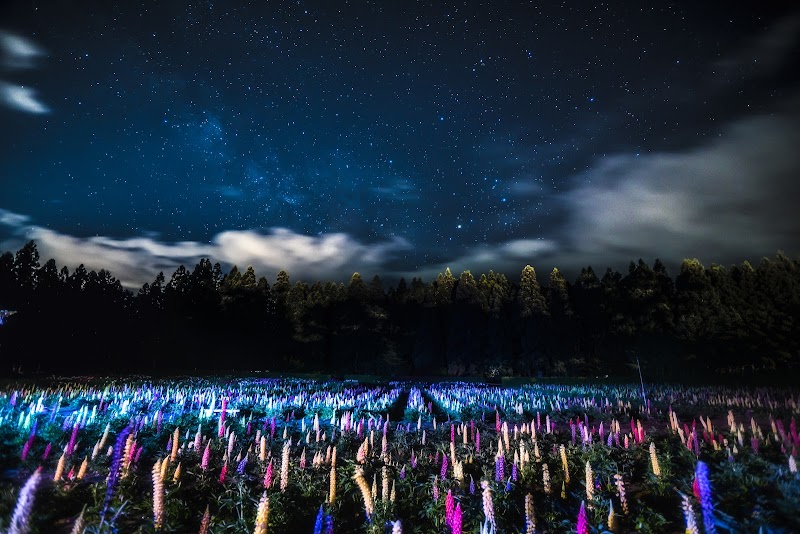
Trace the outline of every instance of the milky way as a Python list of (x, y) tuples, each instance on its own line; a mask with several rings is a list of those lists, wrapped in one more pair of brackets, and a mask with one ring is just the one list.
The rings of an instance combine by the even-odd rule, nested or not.
[(571, 271), (583, 266), (624, 268), (631, 259), (660, 257), (673, 267), (686, 256), (709, 262), (735, 262), (785, 250), (790, 256), (800, 251), (793, 199), (798, 198), (800, 92), (798, 82), (800, 12), (774, 7), (761, 11), (695, 4), (541, 5), (519, 2), (204, 2), (42, 3), (13, 1), (0, 8), (0, 239), (3, 250), (14, 250), (30, 238), (36, 239), (44, 258), (55, 257), (60, 264), (107, 268), (131, 287), (207, 255), (227, 265), (253, 265), (270, 280), (283, 267), (296, 277), (344, 280), (355, 270), (391, 278), (419, 275), (428, 280), (443, 268), (502, 271), (516, 279), (525, 263), (545, 272), (555, 266)]

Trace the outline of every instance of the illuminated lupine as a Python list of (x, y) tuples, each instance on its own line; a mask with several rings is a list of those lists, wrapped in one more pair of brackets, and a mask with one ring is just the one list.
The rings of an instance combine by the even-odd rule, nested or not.
[(625, 489), (623, 479), (621, 474), (614, 474), (614, 480), (620, 500), (623, 509), (623, 513), (627, 515), (629, 513), (628, 504), (626, 497)]
[(549, 471), (549, 468), (547, 464), (543, 464), (542, 469), (542, 477), (544, 490), (545, 494), (550, 494), (552, 490), (551, 489), (551, 483)]
[(535, 514), (534, 509), (534, 503), (532, 494), (528, 493), (525, 498), (524, 510), (525, 516), (525, 530), (526, 534), (535, 534), (536, 526)]
[(82, 534), (85, 528), (85, 521), (84, 516), (86, 507), (84, 506), (80, 514), (73, 525), (73, 527), (70, 532), (70, 534)]
[(559, 448), (560, 457), (561, 457), (562, 466), (564, 474), (564, 480), (567, 485), (570, 481), (568, 466), (565, 446), (562, 444)]
[(254, 534), (267, 534), (269, 511), (269, 497), (266, 490), (262, 495), (257, 508), (257, 512), (254, 531)]
[(703, 518), (704, 527), (706, 534), (716, 534), (716, 528), (713, 516), (714, 511), (712, 499), (711, 485), (708, 476), (708, 469), (706, 464), (698, 460), (696, 468), (696, 479)]
[(481, 531), (482, 533), (493, 534), (496, 530), (496, 523), (494, 513), (493, 499), (489, 482), (486, 480), (481, 480), (482, 496), (482, 501), (484, 517), (484, 522)]
[(656, 451), (656, 447), (654, 442), (651, 442), (649, 450), (650, 458), (651, 462), (651, 466), (653, 473), (656, 477), (661, 477), (661, 472), (659, 463)]
[(590, 462), (587, 460), (585, 468), (585, 474), (586, 496), (587, 500), (590, 504), (590, 507), (594, 499), (594, 476), (592, 468)]
[(210, 457), (210, 443), (211, 442), (207, 443), (202, 456), (200, 466), (203, 471), (207, 471), (209, 467)]
[[(153, 507), (154, 527), (157, 532), (163, 528), (164, 516), (164, 491), (162, 475), (162, 462), (157, 460), (152, 469), (153, 497)], [(167, 461), (165, 457), (163, 464)]]
[(585, 503), (582, 501), (578, 515), (577, 520), (576, 530), (577, 534), (589, 534), (589, 524), (586, 511)]
[(20, 491), (9, 526), (8, 534), (26, 534), (30, 529), (29, 523), (34, 501), (36, 491), (41, 480), (41, 474), (42, 468), (38, 467), (30, 476)]
[(364, 473), (361, 467), (357, 467), (353, 477), (361, 492), (367, 518), (370, 519), (373, 513), (374, 507), (370, 489), (364, 477)]
[(290, 445), (288, 441), (284, 443), (281, 461), (280, 486), (281, 492), (285, 491), (288, 486), (289, 472), (290, 450)]
[(685, 521), (686, 528), (685, 529), (685, 534), (699, 534), (693, 507), (689, 498), (685, 494), (680, 493), (682, 502), (681, 505)]

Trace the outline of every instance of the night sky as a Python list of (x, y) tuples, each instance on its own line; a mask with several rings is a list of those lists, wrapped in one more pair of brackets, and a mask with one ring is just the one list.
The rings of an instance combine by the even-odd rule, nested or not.
[(727, 264), (784, 251), (793, 258), (800, 252), (800, 83), (800, 12), (769, 1), (747, 6), (725, 2), (562, 2), (265, 1), (257, 2), (46, 1), (2, 2), (0, 23), (0, 249), (13, 251), (35, 238), (43, 261), (54, 256), (59, 265), (107, 268), (128, 287), (139, 286), (163, 270), (168, 277), (181, 262), (191, 269), (201, 256), (242, 268), (251, 265), (271, 282), (282, 267), (296, 280), (346, 280), (355, 271), (389, 280), (419, 275), (427, 282), (447, 267), (479, 273), (494, 269), (516, 279), (526, 263), (545, 276), (555, 265), (572, 275), (583, 266), (625, 268), (631, 259), (664, 260), (673, 276), (683, 257)]

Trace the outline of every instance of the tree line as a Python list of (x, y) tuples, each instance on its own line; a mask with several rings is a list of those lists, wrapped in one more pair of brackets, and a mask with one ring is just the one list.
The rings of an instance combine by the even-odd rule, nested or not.
[(205, 373), (255, 370), (406, 375), (629, 376), (636, 372), (637, 359), (650, 379), (675, 380), (778, 375), (798, 369), (800, 361), (800, 263), (780, 253), (754, 266), (746, 261), (728, 268), (716, 264), (706, 268), (696, 259), (684, 259), (676, 278), (671, 278), (661, 260), (631, 262), (626, 275), (609, 268), (599, 276), (587, 266), (571, 284), (556, 267), (542, 287), (532, 266), (525, 266), (517, 281), (491, 271), (476, 278), (468, 270), (456, 276), (448, 269), (429, 283), (417, 278), (387, 288), (378, 276), (367, 281), (355, 272), (347, 283), (294, 281), (282, 270), (271, 284), (250, 267), (223, 272), (221, 265), (204, 258), (191, 270), (181, 265), (168, 280), (163, 273), (133, 294), (106, 270), (87, 271), (82, 264), (72, 272), (52, 259), (41, 265), (35, 241), (0, 256), (0, 309), (16, 310), (0, 328), (0, 372), (85, 373)]

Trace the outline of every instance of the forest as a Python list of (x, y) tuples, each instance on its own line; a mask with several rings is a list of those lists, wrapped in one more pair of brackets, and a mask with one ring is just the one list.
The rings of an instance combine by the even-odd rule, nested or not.
[(673, 280), (660, 260), (631, 262), (627, 274), (608, 269), (599, 275), (590, 267), (584, 268), (572, 283), (555, 267), (544, 285), (539, 282), (533, 266), (524, 266), (517, 281), (492, 271), (477, 277), (467, 271), (455, 276), (449, 269), (430, 282), (416, 278), (387, 287), (377, 275), (369, 281), (354, 273), (348, 283), (292, 281), (289, 273), (280, 270), (272, 284), (251, 267), (226, 271), (206, 258), (192, 268), (180, 267), (168, 278), (162, 273), (133, 293), (108, 271), (60, 268), (52, 258), (41, 265), (36, 243), (31, 240), (16, 252), (0, 254), (0, 310), (13, 310), (0, 327), (0, 375), (138, 373), (155, 375), (269, 371), (278, 372), (410, 376), (634, 377), (640, 365), (649, 380), (670, 381), (763, 379), (785, 379), (797, 372), (800, 361), (800, 262), (780, 253), (753, 266), (747, 261), (728, 267), (685, 259)]

